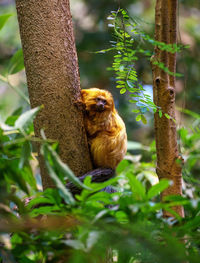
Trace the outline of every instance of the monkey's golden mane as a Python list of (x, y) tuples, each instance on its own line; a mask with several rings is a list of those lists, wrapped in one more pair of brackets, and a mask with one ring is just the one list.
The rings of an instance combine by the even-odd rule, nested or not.
[(84, 123), (87, 134), (88, 140), (93, 161), (95, 167), (103, 167), (115, 169), (118, 164), (123, 158), (126, 153), (127, 149), (127, 137), (125, 125), (123, 121), (115, 108), (114, 101), (111, 93), (105, 90), (94, 88), (89, 89), (85, 89), (81, 91), (82, 101), (85, 106)]

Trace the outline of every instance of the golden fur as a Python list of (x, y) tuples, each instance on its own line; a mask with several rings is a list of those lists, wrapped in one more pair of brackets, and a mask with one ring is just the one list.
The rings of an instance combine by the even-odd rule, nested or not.
[(90, 89), (85, 89), (81, 91), (82, 101), (85, 106), (85, 113), (84, 122), (87, 133), (90, 149), (94, 164), (97, 167), (103, 167), (115, 169), (118, 164), (123, 158), (126, 153), (127, 149), (127, 138), (125, 125), (115, 108), (114, 101), (111, 93), (105, 90), (101, 90), (96, 88), (92, 88)]

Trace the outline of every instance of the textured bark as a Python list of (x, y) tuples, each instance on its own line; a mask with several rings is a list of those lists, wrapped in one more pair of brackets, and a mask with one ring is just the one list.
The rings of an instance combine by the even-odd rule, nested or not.
[[(34, 122), (35, 132), (36, 136), (40, 136), (40, 131), (43, 127), (47, 138), (54, 139), (59, 142), (59, 153), (62, 160), (67, 163), (77, 176), (81, 175), (92, 169), (92, 166), (89, 154), (87, 141), (83, 123), (83, 118), (82, 111), (77, 106), (76, 101), (80, 99), (80, 85), (77, 56), (75, 46), (69, 0), (44, 0), (40, 1), (32, 0), (16, 0), (16, 5), (22, 43), (29, 94), (32, 108), (43, 104), (44, 108), (38, 115)], [(51, 181), (45, 170), (43, 162), (40, 157), (40, 165), (44, 189), (53, 186)]]
[[(161, 119), (157, 111), (154, 116), (155, 124), (155, 133), (157, 157), (157, 168), (156, 168), (159, 179), (166, 178), (173, 181), (173, 185), (171, 186), (163, 192), (161, 197), (164, 201), (164, 197), (172, 194), (181, 195), (182, 193), (182, 176), (181, 171), (182, 159), (179, 155), (177, 143), (176, 125), (172, 119), (167, 119), (164, 115)], [(175, 74), (176, 70), (176, 53), (170, 53), (160, 50), (158, 46), (155, 49), (155, 54), (152, 58), (153, 84), (154, 94), (154, 103), (161, 108), (162, 112), (166, 113), (175, 119), (175, 76), (167, 73), (154, 64), (155, 61), (163, 63), (165, 67)], [(155, 24), (155, 40), (168, 44), (176, 44), (177, 42), (176, 34), (177, 24), (177, 0), (157, 0), (156, 5)], [(184, 212), (183, 207), (177, 206), (172, 209), (183, 218), (184, 216)], [(172, 215), (164, 210), (164, 216), (170, 216)]]

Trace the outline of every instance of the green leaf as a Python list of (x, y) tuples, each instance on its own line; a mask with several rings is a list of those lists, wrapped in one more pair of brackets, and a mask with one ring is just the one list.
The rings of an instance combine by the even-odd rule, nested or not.
[(139, 180), (130, 172), (129, 172), (125, 175), (128, 177), (130, 186), (131, 188), (131, 190), (137, 201), (138, 200), (145, 200), (146, 198), (146, 192), (145, 188)]
[[(60, 205), (62, 202), (62, 198), (61, 198), (59, 194), (58, 196), (58, 190), (54, 188), (55, 189), (51, 188), (48, 188), (44, 190), (43, 193), (40, 194), (43, 194), (44, 197), (49, 199), (51, 203), (52, 202), (54, 204), (56, 204), (60, 206)], [(38, 192), (37, 195), (39, 194)]]
[(187, 229), (191, 231), (197, 231), (198, 228), (199, 230), (200, 220), (200, 216), (198, 216), (200, 215), (196, 216), (184, 224), (181, 228), (181, 230), (187, 230)]
[(117, 211), (115, 214), (115, 216), (118, 222), (121, 223), (128, 223), (129, 221), (127, 214), (123, 211)]
[(24, 62), (23, 53), (22, 49), (19, 49), (13, 56), (10, 61), (8, 68), (8, 74), (17, 74), (15, 73), (22, 71), (20, 70), (24, 69)]
[(10, 117), (9, 115), (5, 122), (5, 124), (9, 125), (10, 126), (14, 126), (15, 122), (19, 117), (20, 114), (21, 116), (22, 112), (19, 111), (17, 114), (17, 111), (15, 115), (14, 112)]
[[(28, 183), (31, 188), (31, 190), (37, 191), (37, 185), (36, 180), (33, 174), (32, 169), (30, 166), (26, 165), (26, 167), (25, 165), (22, 171), (21, 169), (21, 174), (26, 183)], [(28, 161), (28, 156), (27, 159)]]
[(102, 210), (97, 214), (96, 215), (94, 219), (93, 218), (93, 223), (97, 221), (103, 217), (103, 216), (109, 212), (107, 211), (109, 210), (105, 209), (103, 210)]
[(18, 184), (19, 188), (23, 191), (29, 195), (29, 190), (25, 181), (21, 174), (21, 173), (16, 172), (12, 174), (11, 177), (16, 184)]
[(144, 125), (145, 124), (146, 125), (147, 124), (147, 120), (144, 115), (141, 115), (141, 119)]
[[(129, 100), (130, 103), (137, 103), (139, 101), (135, 100)], [(139, 110), (139, 112), (140, 112), (140, 111)]]
[(92, 201), (92, 202), (97, 204), (99, 207), (99, 200), (101, 200), (101, 203), (105, 204), (103, 205), (109, 204), (107, 205), (111, 205), (111, 194), (103, 191), (100, 191), (96, 192), (91, 195), (89, 195), (88, 200), (88, 201)]
[(123, 86), (125, 85), (119, 84), (121, 85), (116, 85), (116, 88), (120, 88), (120, 89), (125, 87)]
[(165, 113), (166, 114), (164, 114), (167, 119), (171, 119), (170, 115), (169, 115)]
[(67, 164), (63, 163), (58, 155), (50, 146), (46, 146), (47, 148), (46, 150), (50, 155), (52, 159), (53, 163), (58, 170), (63, 176), (64, 177), (77, 186), (81, 188), (88, 189), (86, 190), (91, 190), (91, 189), (81, 182), (74, 174)]
[(188, 200), (187, 198), (180, 195), (169, 195), (164, 197), (163, 201), (172, 202), (184, 202), (185, 201), (189, 203), (191, 200)]
[(107, 19), (109, 20), (111, 20), (116, 19), (112, 16), (108, 16)]
[(34, 206), (42, 204), (46, 204), (50, 205), (52, 204), (53, 206), (54, 202), (51, 201), (47, 198), (39, 196), (40, 197), (33, 198), (35, 199), (30, 200), (27, 206), (28, 209), (32, 209)]
[(173, 118), (170, 119), (176, 124), (178, 122)]
[(127, 150), (137, 150), (140, 149), (138, 150), (143, 149), (143, 145), (141, 143), (133, 141), (128, 141), (127, 144)]
[(116, 83), (121, 84), (123, 84), (124, 87), (125, 83), (125, 82), (121, 80), (117, 80)]
[(26, 131), (28, 127), (32, 124), (33, 120), (36, 116), (39, 111), (42, 107), (42, 106), (38, 107), (37, 107), (28, 111), (27, 111), (20, 116), (16, 121), (15, 124), (15, 128), (21, 130), (22, 132)]
[(19, 169), (22, 169), (24, 165), (29, 159), (31, 152), (31, 146), (29, 141), (27, 141), (23, 144), (22, 149), (21, 156), (19, 165)]
[(138, 116), (137, 114), (136, 121), (140, 121), (141, 120), (141, 116), (142, 116), (140, 113)]
[(86, 241), (86, 246), (88, 252), (97, 242), (100, 236), (100, 231), (91, 231), (90, 233), (89, 231), (88, 237)]
[(9, 13), (10, 14), (6, 14), (0, 15), (0, 31), (2, 29), (7, 21), (13, 14)]
[[(142, 98), (142, 96), (136, 93), (130, 94), (131, 98), (132, 97)], [(134, 88), (134, 91), (133, 88), (131, 92), (136, 92), (140, 90)]]
[[(104, 182), (100, 183), (95, 183), (91, 182), (91, 177), (89, 176), (87, 176), (84, 181), (85, 184), (90, 186), (90, 189), (91, 187), (93, 192), (95, 192), (104, 189), (102, 188), (107, 188), (105, 187), (109, 186), (118, 181), (118, 178), (116, 177), (110, 179)], [(90, 190), (89, 195), (91, 192)], [(84, 191), (86, 191), (85, 189)]]
[(120, 94), (122, 94), (126, 93), (126, 88), (122, 88), (120, 91)]
[(146, 104), (148, 102), (146, 100), (140, 99), (140, 102)]
[(15, 205), (16, 203), (18, 213), (21, 215), (26, 213), (26, 208), (24, 202), (23, 203), (22, 199), (15, 195), (10, 195), (9, 197), (9, 201), (12, 201)]
[(22, 244), (23, 243), (23, 239), (22, 238), (19, 234), (15, 233), (14, 233), (11, 238), (12, 244), (14, 248), (15, 246), (15, 244)]
[(148, 199), (152, 199), (155, 196), (159, 194), (163, 191), (170, 186), (170, 181), (166, 179), (162, 179), (160, 182), (152, 186), (149, 190), (147, 194)]
[(36, 217), (36, 216), (44, 214), (44, 215), (47, 214), (57, 214), (58, 210), (59, 212), (59, 208), (56, 204), (56, 206), (48, 205), (46, 206), (40, 206), (42, 207), (32, 209), (29, 214), (30, 217)]
[(127, 83), (130, 88), (134, 88), (135, 84), (134, 86), (134, 83), (128, 80), (127, 79)]
[(162, 112), (163, 111), (159, 110), (159, 115), (160, 119), (162, 116)]
[(200, 119), (200, 114), (199, 114), (195, 112), (193, 112), (187, 109), (179, 108), (181, 107), (176, 107), (177, 111), (178, 109), (179, 111), (189, 115), (190, 116), (191, 116), (196, 119)]
[(76, 202), (71, 193), (70, 192), (61, 181), (54, 171), (52, 167), (50, 165), (48, 160), (48, 156), (49, 152), (46, 144), (43, 144), (41, 148), (41, 152), (44, 158), (46, 167), (47, 167), (48, 172), (50, 177), (51, 177), (58, 189), (60, 194), (64, 200), (67, 204), (74, 205)]
[(84, 252), (85, 248), (85, 247), (83, 243), (79, 240), (66, 240), (62, 242), (68, 246), (72, 247), (74, 249), (79, 250), (83, 250)]
[(137, 109), (133, 109), (132, 112), (134, 113), (138, 113), (141, 112)]

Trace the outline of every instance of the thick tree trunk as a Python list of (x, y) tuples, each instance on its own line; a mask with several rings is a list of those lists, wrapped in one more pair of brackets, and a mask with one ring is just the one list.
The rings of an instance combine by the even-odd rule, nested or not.
[[(40, 131), (43, 127), (47, 138), (54, 139), (59, 142), (59, 153), (62, 160), (67, 163), (77, 176), (81, 175), (92, 169), (92, 166), (89, 154), (87, 141), (83, 123), (83, 116), (81, 110), (77, 106), (76, 101), (80, 99), (80, 85), (77, 56), (75, 46), (69, 0), (44, 0), (40, 1), (34, 0), (16, 0), (16, 5), (21, 36), (28, 87), (31, 104), (32, 108), (43, 104), (44, 108), (38, 115), (34, 122), (35, 132), (36, 136), (40, 136)], [(51, 181), (45, 170), (43, 162), (40, 157), (40, 165), (44, 189), (53, 186)]]
[[(181, 171), (182, 159), (179, 155), (177, 143), (176, 125), (172, 119), (175, 119), (175, 83), (176, 63), (176, 53), (169, 53), (166, 51), (162, 50), (157, 46), (155, 49), (155, 54), (152, 60), (154, 95), (154, 103), (161, 108), (163, 115), (161, 119), (157, 111), (155, 114), (155, 132), (157, 156), (157, 172), (159, 179), (166, 178), (172, 180), (173, 185), (171, 186), (163, 192), (161, 198), (164, 199), (164, 197), (172, 194), (181, 195), (182, 193), (182, 176)], [(157, 0), (156, 6), (155, 23), (155, 40), (161, 42), (168, 44), (176, 44), (177, 42), (177, 0)], [(184, 216), (184, 212), (183, 207), (177, 206), (172, 209), (183, 218)], [(172, 75), (167, 73), (158, 66), (154, 64), (156, 62), (163, 63), (165, 67), (169, 69), (169, 71), (173, 73)], [(172, 215), (164, 210), (164, 216), (170, 216)], [(171, 119), (166, 118), (164, 115), (165, 113), (172, 117)]]

